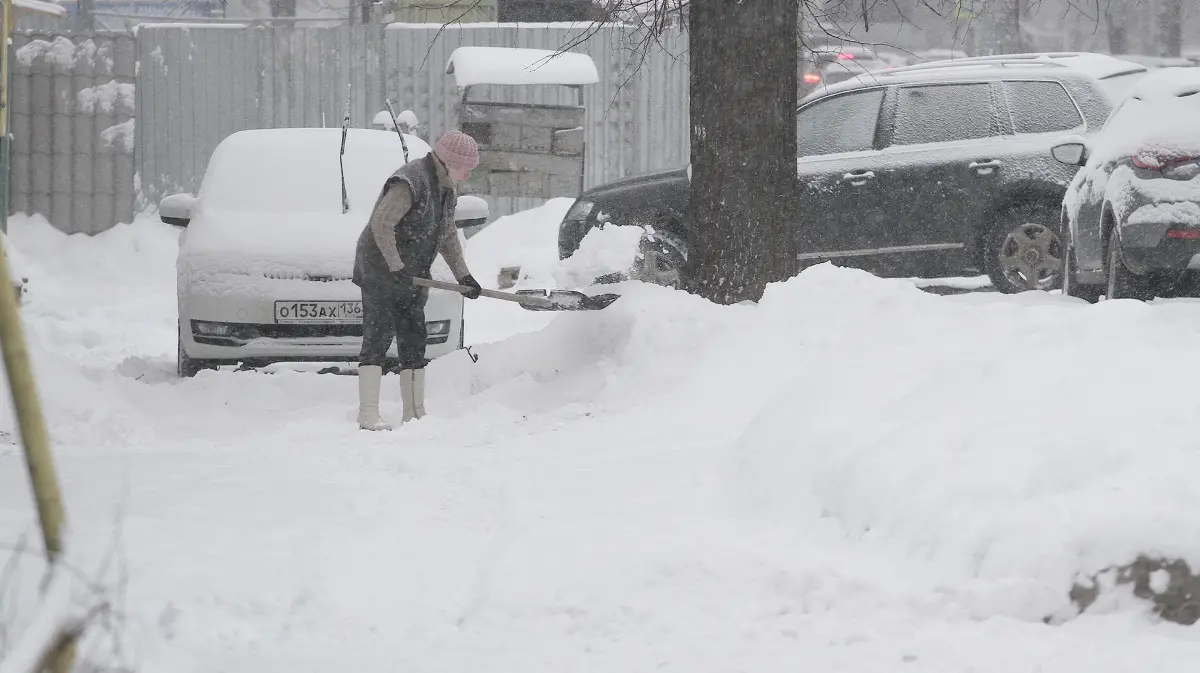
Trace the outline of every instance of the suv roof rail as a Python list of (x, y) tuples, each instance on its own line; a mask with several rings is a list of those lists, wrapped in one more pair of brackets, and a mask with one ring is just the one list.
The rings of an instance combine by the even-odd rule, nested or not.
[(1043, 52), (1039, 53), (1007, 54), (970, 57), (936, 61), (897, 67), (875, 73), (885, 75), (912, 72), (975, 66), (1030, 66), (1073, 67), (1085, 62), (1092, 64), (1099, 78), (1145, 70), (1144, 66), (1107, 55), (1091, 52)]

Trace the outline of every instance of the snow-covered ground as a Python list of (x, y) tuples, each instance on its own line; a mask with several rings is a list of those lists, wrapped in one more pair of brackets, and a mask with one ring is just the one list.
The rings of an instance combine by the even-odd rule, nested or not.
[[(1145, 605), (1117, 597), (1096, 611), (1051, 627), (1045, 616), (1071, 617), (1066, 593), (1073, 578), (1150, 552), (1200, 563), (1200, 405), (1189, 384), (1200, 376), (1193, 335), (1200, 331), (1200, 301), (1084, 303), (1046, 293), (931, 295), (906, 282), (820, 265), (771, 290), (757, 306), (720, 307), (662, 287), (626, 284), (623, 298), (602, 312), (550, 315), (477, 299), (466, 316), (477, 363), (461, 352), (434, 362), (429, 373), (429, 417), (388, 434), (355, 429), (355, 378), (296, 372), (203, 372), (193, 380), (174, 380), (174, 232), (147, 220), (90, 239), (60, 236), (41, 221), (15, 220), (10, 235), (28, 265), (32, 286), (24, 314), (78, 550), (90, 570), (114, 547), (122, 561), (102, 576), (124, 616), (121, 661), (148, 671), (715, 671), (1108, 672), (1192, 670), (1200, 651), (1200, 632), (1150, 619)], [(34, 529), (33, 510), (20, 454), (0, 434), (0, 545)], [(37, 567), (26, 559), (0, 595), (0, 618), (18, 630), (28, 616)], [(481, 282), (496, 283), (478, 246), (486, 232), (472, 239), (467, 253)], [(399, 385), (387, 381), (384, 411), (396, 416)], [(0, 433), (13, 429), (9, 400), (0, 398)]]

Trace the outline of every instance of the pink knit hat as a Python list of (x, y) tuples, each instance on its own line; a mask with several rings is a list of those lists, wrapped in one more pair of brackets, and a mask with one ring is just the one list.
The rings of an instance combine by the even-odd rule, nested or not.
[(456, 131), (450, 131), (445, 133), (435, 142), (434, 153), (450, 168), (469, 171), (478, 166), (479, 158), (476, 141), (470, 136), (464, 133)]

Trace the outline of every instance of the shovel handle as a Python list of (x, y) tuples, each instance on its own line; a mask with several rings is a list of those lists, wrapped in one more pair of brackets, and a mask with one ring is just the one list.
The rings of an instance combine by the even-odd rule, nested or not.
[[(542, 308), (548, 308), (553, 307), (553, 303), (546, 299), (487, 289), (480, 289), (481, 296)], [(474, 288), (454, 283), (417, 277), (412, 277), (414, 284), (427, 288), (445, 290), (463, 294), (473, 291)]]

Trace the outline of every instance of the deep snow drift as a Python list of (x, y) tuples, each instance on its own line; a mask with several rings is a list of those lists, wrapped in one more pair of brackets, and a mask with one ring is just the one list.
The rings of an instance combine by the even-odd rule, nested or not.
[[(908, 283), (822, 265), (770, 290), (756, 306), (720, 307), (669, 289), (628, 283), (623, 298), (602, 312), (548, 316), (516, 309), (502, 319), (533, 323), (468, 326), (468, 330), (521, 333), (437, 360), (429, 369), (429, 417), (392, 433), (364, 434), (353, 425), (355, 379), (298, 372), (204, 372), (192, 380), (173, 380), (173, 231), (148, 221), (87, 239), (55, 235), (43, 222), (15, 221), (11, 241), (29, 261), (32, 288), (25, 314), (77, 539), (93, 564), (118, 538), (128, 570), (120, 595), (127, 618), (123, 659), (157, 671), (363, 670), (678, 671), (785, 670), (878, 671), (1191, 670), (1200, 648), (1195, 630), (1154, 622), (1143, 603), (1116, 599), (1059, 627), (1041, 623), (1048, 615), (1070, 616), (1066, 590), (1075, 574), (1127, 562), (1138, 552), (1176, 555), (1200, 566), (1199, 413), (1188, 386), (1200, 373), (1190, 337), (1200, 328), (1200, 301), (1085, 303), (1051, 294), (933, 296)], [(34, 520), (25, 474), (16, 453), (0, 446), (0, 541), (15, 540)], [(385, 382), (385, 411), (394, 416), (399, 404), (396, 383)], [(0, 430), (12, 428), (6, 405)]]

